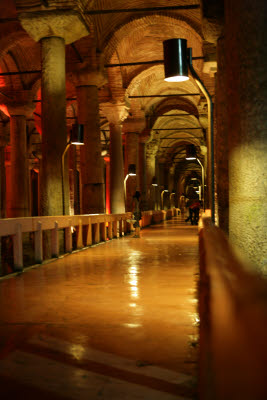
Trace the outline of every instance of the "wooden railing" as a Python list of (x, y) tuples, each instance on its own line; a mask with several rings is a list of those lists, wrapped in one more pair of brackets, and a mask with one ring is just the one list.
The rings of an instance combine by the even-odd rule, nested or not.
[(103, 241), (129, 233), (132, 229), (132, 224), (128, 222), (131, 218), (132, 213), (125, 213), (123, 214), (107, 214), (64, 216), (52, 216), (20, 218), (14, 218), (2, 219), (0, 222), (0, 237), (7, 236), (11, 236), (13, 240), (14, 271), (23, 270), (23, 242), (22, 237), (23, 233), (32, 233), (34, 236), (34, 245), (35, 263), (43, 263), (43, 235), (44, 231), (51, 231), (51, 249), (52, 257), (59, 257), (59, 230), (64, 228), (65, 253), (73, 252), (73, 233), (75, 230), (76, 240), (76, 245), (78, 249)]
[[(132, 216), (132, 212), (120, 214), (94, 214), (69, 216), (53, 216), (0, 219), (0, 237), (11, 237), (13, 242), (12, 257), (12, 271), (23, 271), (23, 234), (28, 233), (33, 235), (34, 257), (35, 264), (44, 262), (43, 247), (44, 233), (49, 230), (52, 234), (45, 238), (50, 240), (51, 253), (52, 259), (60, 256), (59, 236), (59, 231), (64, 229), (64, 253), (71, 253), (73, 250), (73, 232), (75, 232), (75, 245), (76, 249), (81, 249), (90, 245), (122, 236), (133, 231)], [(164, 220), (178, 214), (175, 208), (167, 211), (148, 211), (142, 212), (142, 219), (141, 226), (144, 227)]]
[(164, 210), (153, 211), (151, 210), (142, 212), (142, 219), (141, 226), (144, 227), (149, 225), (152, 224), (158, 223), (165, 220), (170, 219), (175, 216), (177, 216), (180, 214), (180, 210), (177, 208), (173, 208), (166, 211)]
[(233, 251), (226, 237), (220, 229), (212, 225), (210, 218), (203, 217), (200, 232), (200, 273), (199, 296), (200, 330), (200, 400), (267, 400), (267, 283), (264, 277), (254, 272), (252, 267), (246, 266), (243, 261), (239, 260)]

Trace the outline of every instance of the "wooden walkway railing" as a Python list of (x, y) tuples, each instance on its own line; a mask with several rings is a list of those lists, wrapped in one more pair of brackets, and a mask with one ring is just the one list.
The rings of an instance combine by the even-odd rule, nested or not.
[(116, 237), (121, 236), (131, 231), (131, 225), (127, 220), (131, 219), (131, 213), (125, 213), (123, 214), (108, 214), (64, 216), (51, 216), (20, 218), (14, 218), (2, 219), (0, 222), (0, 236), (12, 236), (13, 242), (14, 271), (23, 270), (23, 242), (22, 237), (23, 233), (34, 233), (34, 243), (35, 263), (43, 263), (43, 235), (44, 231), (51, 231), (51, 243), (52, 257), (59, 257), (59, 230), (64, 228), (65, 244), (65, 253), (73, 251), (73, 243), (72, 234), (75, 229), (77, 249), (87, 246)]
[[(43, 237), (45, 231), (51, 231), (51, 254), (53, 258), (59, 257), (60, 253), (59, 248), (59, 230), (64, 230), (64, 245), (65, 253), (69, 253), (73, 251), (73, 233), (75, 230), (76, 244), (76, 248), (81, 249), (90, 245), (122, 236), (133, 231), (133, 226), (131, 222), (132, 212), (120, 214), (95, 214), (67, 216), (44, 216), (21, 218), (0, 219), (0, 237), (12, 236), (13, 246), (13, 271), (19, 271), (23, 270), (23, 233), (29, 233), (34, 235), (33, 243), (34, 245), (34, 255), (35, 263), (41, 263), (44, 261), (43, 248)], [(157, 223), (178, 214), (177, 208), (165, 211), (146, 211), (142, 213), (142, 228), (153, 223)]]
[(200, 400), (260, 400), (267, 399), (267, 283), (264, 277), (258, 274), (239, 260), (233, 251), (226, 237), (220, 229), (212, 224), (210, 218), (203, 217), (200, 232), (200, 273), (199, 296), (200, 330)]

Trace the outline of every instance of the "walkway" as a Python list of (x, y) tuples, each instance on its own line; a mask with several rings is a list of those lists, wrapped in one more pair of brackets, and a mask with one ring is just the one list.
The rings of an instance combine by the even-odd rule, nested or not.
[(62, 258), (52, 263), (29, 270), (17, 277), (0, 281), (0, 393), (3, 400), (13, 398), (43, 400), (84, 399), (127, 400), (144, 399), (149, 400), (194, 399), (196, 371), (198, 320), (196, 309), (196, 297), (198, 250), (197, 226), (187, 226), (177, 217), (170, 221), (141, 230), (141, 240), (129, 236), (108, 242)]

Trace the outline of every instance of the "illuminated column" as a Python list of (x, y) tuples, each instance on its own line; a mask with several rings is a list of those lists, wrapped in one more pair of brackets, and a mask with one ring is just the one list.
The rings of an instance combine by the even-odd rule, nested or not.
[(0, 125), (0, 211), (0, 218), (5, 218), (6, 216), (6, 181), (5, 160), (5, 147), (7, 146), (8, 142), (8, 137), (6, 133), (5, 127), (1, 123)]
[[(65, 42), (63, 38), (57, 37), (49, 37), (41, 40), (42, 65), (42, 156), (40, 172), (40, 207), (41, 215), (59, 215), (63, 214), (62, 191), (61, 158), (67, 142), (66, 117), (66, 100), (65, 77)], [(65, 208), (67, 215), (69, 210), (68, 193), (68, 174), (64, 173), (66, 178), (64, 183), (65, 189)]]
[(26, 117), (31, 114), (34, 108), (32, 100), (32, 91), (24, 91), (16, 93), (16, 103), (10, 103), (6, 105), (10, 116), (10, 141), (11, 149), (10, 180), (11, 184), (10, 191), (10, 202), (8, 212), (8, 217), (12, 218), (29, 216), (29, 174), (28, 161), (27, 146), (26, 123)]
[(132, 198), (136, 190), (140, 191), (140, 182), (139, 159), (139, 133), (144, 129), (145, 125), (145, 119), (128, 118), (123, 124), (123, 131), (125, 135), (125, 156), (124, 169), (125, 177), (127, 173), (129, 165), (135, 164), (136, 168), (136, 176), (129, 176), (127, 180), (126, 187), (126, 211), (131, 211), (132, 207)]
[(168, 181), (169, 199), (169, 207), (167, 208), (175, 207), (175, 195), (172, 193), (175, 188), (174, 187), (174, 178), (175, 168), (172, 164), (169, 168)]
[(225, 42), (224, 38), (219, 38), (217, 45), (218, 69), (216, 76), (216, 99), (215, 103), (216, 119), (215, 144), (215, 158), (216, 180), (216, 189), (218, 209), (218, 226), (228, 234), (229, 226), (229, 153), (228, 149), (227, 104), (227, 91), (225, 90), (227, 77), (226, 74), (226, 63)]
[(128, 171), (129, 165), (134, 164), (136, 167), (136, 176), (129, 176), (126, 182), (126, 194), (125, 205), (126, 211), (131, 211), (132, 207), (132, 198), (136, 190), (138, 190), (138, 180), (139, 182), (138, 175), (139, 175), (137, 170), (138, 166), (138, 133), (133, 132), (125, 133), (125, 153), (124, 174), (126, 178)]
[(29, 207), (28, 200), (29, 200), (28, 193), (28, 177), (27, 154), (26, 122), (26, 115), (11, 115), (10, 120), (10, 132), (11, 154), (11, 204), (9, 217), (13, 218), (18, 217), (23, 217), (28, 216)]
[(155, 159), (158, 148), (158, 144), (154, 139), (146, 144), (146, 185), (147, 185), (146, 189), (146, 193), (147, 205), (149, 210), (154, 209), (155, 205), (155, 189), (152, 185), (152, 180), (155, 175), (155, 170), (156, 172), (155, 165), (156, 167)]
[[(23, 13), (19, 15), (19, 19), (23, 27), (33, 39), (41, 42), (42, 76), (42, 156), (40, 172), (40, 209), (41, 215), (59, 215), (63, 212), (62, 189), (61, 158), (67, 143), (66, 118), (65, 57), (65, 44), (68, 44), (88, 34), (88, 31), (78, 13), (71, 11), (56, 11), (55, 10), (29, 13)], [(65, 208), (67, 214), (69, 211), (68, 173), (65, 173), (64, 191), (65, 193)], [(67, 172), (67, 159), (65, 159), (65, 172)]]
[(267, 88), (266, 81), (267, 59), (267, 45), (266, 28), (267, 8), (265, 0), (259, 0), (256, 7), (252, 0), (239, 0), (233, 1), (225, 0), (225, 31), (226, 65), (228, 110), (229, 170), (229, 233), (230, 239), (253, 264), (266, 273), (267, 269), (267, 209), (266, 205), (267, 159)]
[(99, 119), (99, 111), (98, 88), (102, 86), (105, 82), (105, 78), (103, 73), (100, 69), (90, 66), (86, 63), (80, 63), (71, 74), (76, 87), (78, 111), (77, 109), (78, 122), (84, 126), (84, 145), (80, 149), (80, 156), (82, 191), (82, 214), (97, 213), (105, 213), (104, 175), (104, 162), (101, 156), (100, 126)]
[(144, 209), (147, 209), (146, 198), (146, 147), (146, 143), (148, 139), (148, 135), (139, 135), (139, 182), (139, 186), (141, 193), (142, 198), (142, 202)]
[(127, 107), (123, 104), (113, 104), (109, 103), (109, 105), (103, 105), (102, 109), (107, 118), (109, 122), (110, 130), (110, 191), (111, 209), (111, 213), (125, 213), (124, 187), (124, 177), (123, 160), (122, 137), (122, 122), (127, 118), (128, 114)]
[(110, 214), (111, 210), (110, 201), (110, 158), (111, 157), (107, 156), (104, 158), (105, 164), (105, 177), (106, 195), (106, 208), (105, 212), (108, 214)]

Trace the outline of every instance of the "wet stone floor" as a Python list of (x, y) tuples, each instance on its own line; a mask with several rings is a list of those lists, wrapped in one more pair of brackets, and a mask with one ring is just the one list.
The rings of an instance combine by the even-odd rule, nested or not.
[(2, 400), (17, 398), (30, 400), (91, 399), (127, 400), (144, 399), (149, 400), (196, 399), (198, 320), (196, 295), (198, 274), (198, 227), (184, 224), (178, 216), (171, 220), (142, 230), (140, 239), (125, 236), (64, 257), (53, 262), (27, 270), (21, 275), (0, 281), (0, 391)]

